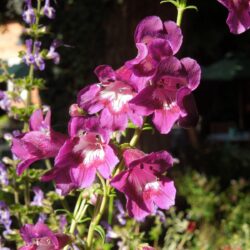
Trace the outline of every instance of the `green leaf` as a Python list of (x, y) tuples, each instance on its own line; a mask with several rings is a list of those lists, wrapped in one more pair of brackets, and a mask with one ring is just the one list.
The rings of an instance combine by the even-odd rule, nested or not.
[(161, 4), (166, 3), (170, 3), (177, 7), (178, 8), (179, 7), (179, 3), (173, 0), (164, 0), (159, 3)]
[(79, 223), (83, 223), (89, 221), (91, 221), (91, 218), (89, 217), (87, 217), (83, 219), (78, 222)]
[(103, 228), (99, 225), (97, 225), (94, 230), (99, 234), (103, 242), (104, 245), (105, 239), (105, 232)]

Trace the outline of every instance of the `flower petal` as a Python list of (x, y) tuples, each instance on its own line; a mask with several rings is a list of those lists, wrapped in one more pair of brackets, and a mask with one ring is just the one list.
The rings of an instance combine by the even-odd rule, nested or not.
[(194, 60), (190, 58), (184, 58), (180, 60), (183, 67), (183, 69), (186, 73), (187, 81), (187, 87), (191, 89), (192, 90), (196, 89), (199, 85), (200, 83), (201, 73), (201, 69), (198, 63)]
[(168, 209), (175, 204), (176, 188), (175, 190), (174, 182), (169, 179), (166, 177), (162, 177), (160, 181), (160, 189), (156, 194), (151, 197), (154, 202), (159, 208), (164, 209)]
[(148, 36), (151, 37), (160, 32), (163, 30), (163, 24), (161, 20), (158, 16), (149, 16), (145, 18), (138, 24), (138, 25), (135, 32), (134, 38), (136, 43), (145, 42), (145, 40)]
[(176, 121), (179, 119), (180, 115), (179, 109), (176, 107), (166, 110), (161, 110), (159, 109), (154, 112), (153, 122), (156, 127), (160, 133), (165, 134), (169, 133)]
[(82, 164), (79, 165), (79, 166), (75, 168), (71, 168), (70, 172), (72, 181), (77, 187), (81, 188), (85, 188), (91, 186), (92, 183), (94, 182), (96, 173), (96, 167), (86, 167)]
[(155, 89), (153, 86), (147, 86), (141, 91), (140, 91), (138, 95), (137, 95), (129, 102), (132, 106), (132, 108), (137, 114), (145, 116), (152, 114), (157, 107), (157, 104), (153, 98), (153, 94)]
[(168, 22), (164, 22), (164, 26), (166, 31), (167, 31), (167, 39), (169, 42), (171, 46), (174, 55), (175, 54), (176, 54), (180, 48), (183, 40), (183, 37), (182, 32), (180, 28), (175, 22), (171, 21), (166, 21)]
[(107, 179), (110, 177), (115, 166), (119, 163), (119, 159), (118, 158), (115, 154), (113, 150), (110, 146), (106, 145), (104, 148), (105, 154), (104, 163), (101, 164), (98, 168), (98, 170), (103, 177)]

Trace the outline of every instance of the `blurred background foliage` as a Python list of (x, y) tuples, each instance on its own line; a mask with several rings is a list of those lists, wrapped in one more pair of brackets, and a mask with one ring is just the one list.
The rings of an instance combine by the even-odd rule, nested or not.
[[(198, 60), (203, 69), (203, 76), (201, 84), (195, 95), (202, 119), (201, 123), (198, 128), (198, 137), (199, 143), (196, 148), (192, 146), (185, 131), (177, 130), (166, 136), (148, 134), (142, 142), (142, 147), (147, 151), (161, 149), (167, 149), (180, 159), (181, 165), (175, 166), (172, 174), (177, 181), (176, 185), (179, 194), (175, 211), (171, 210), (167, 217), (167, 226), (162, 225), (156, 217), (155, 224), (145, 237), (167, 250), (176, 249), (201, 249), (245, 250), (249, 249), (250, 235), (250, 192), (249, 188), (250, 166), (249, 141), (235, 142), (212, 143), (207, 140), (208, 135), (213, 133), (211, 122), (231, 122), (234, 135), (243, 130), (249, 132), (250, 124), (249, 92), (250, 80), (250, 45), (250, 31), (239, 36), (231, 35), (226, 24), (227, 10), (216, 1), (190, 0), (190, 4), (198, 6), (199, 12), (187, 11), (184, 16), (183, 23), (184, 43), (178, 56), (183, 57), (189, 56)], [(50, 24), (51, 38), (56, 34), (57, 38), (62, 39), (66, 46), (60, 48), (61, 61), (59, 65), (47, 65), (47, 69), (40, 74), (47, 79), (47, 88), (42, 93), (43, 101), (52, 107), (54, 124), (65, 131), (67, 125), (69, 105), (75, 102), (77, 92), (83, 87), (97, 80), (93, 72), (94, 68), (100, 64), (110, 64), (116, 69), (128, 60), (136, 55), (136, 50), (133, 38), (133, 33), (139, 20), (148, 15), (158, 15), (165, 20), (170, 19), (175, 21), (176, 11), (171, 5), (160, 5), (158, 0), (63, 0), (57, 0), (57, 11), (55, 21)], [(0, 0), (0, 24), (16, 21), (21, 21), (20, 15), (22, 11), (22, 0)], [(241, 121), (240, 112), (243, 112), (244, 125)], [(44, 43), (49, 45), (52, 40), (46, 39)], [(243, 104), (239, 104), (244, 93)]]

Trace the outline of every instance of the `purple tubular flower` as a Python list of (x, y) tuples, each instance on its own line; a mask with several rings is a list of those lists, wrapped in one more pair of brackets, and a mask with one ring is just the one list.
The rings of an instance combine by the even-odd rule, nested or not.
[(41, 206), (39, 207), (43, 206), (44, 194), (42, 190), (38, 187), (35, 187), (32, 189), (35, 195), (32, 202), (31, 203), (32, 206)]
[(35, 111), (32, 115), (30, 119), (30, 131), (13, 138), (11, 150), (14, 155), (21, 160), (17, 167), (17, 174), (21, 175), (25, 169), (29, 167), (33, 163), (39, 160), (44, 159), (51, 158), (56, 156), (59, 150), (67, 138), (67, 136), (63, 134), (56, 132), (50, 127), (51, 113), (49, 110), (43, 119), (43, 114), (40, 109)]
[(149, 16), (142, 20), (138, 25), (135, 32), (135, 40), (138, 51), (138, 54), (136, 58), (127, 62), (126, 66), (131, 67), (134, 74), (141, 77), (149, 77), (154, 75), (157, 69), (159, 62), (165, 58), (173, 55), (177, 53), (182, 43), (183, 38), (181, 30), (175, 22), (169, 21), (163, 23), (159, 17), (155, 16)]
[(54, 180), (56, 183), (56, 187), (62, 191), (60, 192), (64, 195), (68, 193), (72, 189), (77, 187), (80, 188), (85, 188), (90, 186), (94, 181), (97, 170), (105, 179), (109, 178), (115, 166), (119, 161), (112, 148), (108, 144), (104, 142), (101, 135), (96, 133), (90, 132), (86, 132), (85, 134), (79, 135), (71, 138), (67, 140), (61, 148), (58, 154), (55, 159), (55, 166), (53, 169), (43, 176), (42, 180), (47, 181)]
[(136, 94), (136, 92), (132, 86), (128, 82), (123, 80), (119, 78), (114, 70), (110, 66), (102, 65), (97, 67), (95, 71), (101, 83), (102, 84), (93, 84), (84, 88), (79, 92), (78, 97), (78, 103), (79, 107), (80, 107), (91, 115), (100, 112), (100, 125), (104, 128), (113, 131), (117, 130), (121, 131), (125, 130), (129, 118), (135, 125), (142, 126), (142, 117), (137, 115), (130, 107), (128, 103)]
[(47, 217), (47, 215), (43, 213), (41, 213), (40, 212), (39, 217), (37, 222), (44, 223), (46, 221)]
[(38, 249), (47, 250), (60, 250), (70, 242), (70, 237), (64, 234), (57, 233), (53, 233), (46, 225), (40, 222), (39, 222), (34, 225), (31, 224), (27, 224), (20, 229), (20, 233), (22, 237), (26, 244), (27, 245), (20, 248), (18, 249), (21, 250), (40, 250)]
[(126, 218), (125, 220), (126, 215), (125, 210), (124, 212), (123, 206), (120, 200), (116, 200), (115, 203), (115, 205), (119, 213), (117, 216), (118, 221), (121, 225), (125, 225), (126, 223)]
[(3, 233), (3, 235), (7, 235), (11, 233), (12, 232), (11, 227), (12, 222), (10, 213), (9, 209), (6, 204), (5, 202), (1, 201), (0, 202), (0, 224), (2, 224), (4, 226), (5, 230)]
[(29, 65), (34, 64), (35, 60), (32, 52), (33, 48), (33, 40), (31, 39), (27, 39), (25, 43), (26, 43), (26, 47), (27, 51), (25, 55), (24, 55), (22, 59), (25, 64), (29, 66)]
[(158, 130), (163, 134), (168, 134), (177, 120), (181, 126), (188, 127), (196, 124), (198, 120), (198, 113), (191, 92), (197, 88), (200, 82), (201, 71), (199, 66), (196, 61), (190, 58), (186, 58), (179, 60), (175, 57), (170, 57), (165, 59), (160, 63), (156, 74), (152, 80), (152, 84), (146, 87), (133, 99), (130, 102), (134, 110), (140, 115), (147, 116), (151, 114), (154, 114), (153, 122)]
[(218, 0), (218, 2), (219, 2), (227, 8), (229, 12), (227, 19), (227, 23), (229, 27), (231, 33), (238, 34), (240, 34), (244, 32), (250, 28), (250, 4), (249, 0)]
[(11, 105), (11, 100), (6, 92), (7, 91), (1, 91), (0, 89), (0, 108), (5, 111), (10, 111)]
[(45, 3), (43, 10), (43, 14), (45, 15), (50, 19), (54, 19), (55, 17), (55, 10), (54, 8), (50, 6), (50, 0), (46, 0)]
[(47, 59), (54, 60), (52, 61), (56, 64), (59, 64), (60, 60), (60, 56), (58, 52), (56, 52), (56, 50), (61, 44), (61, 42), (57, 40), (54, 40), (49, 49), (48, 53), (46, 57)]
[(58, 228), (60, 228), (60, 232), (64, 233), (63, 232), (66, 230), (67, 223), (68, 225), (66, 215), (59, 215), (59, 223), (60, 227)]
[(34, 62), (35, 68), (41, 70), (39, 71), (43, 71), (45, 68), (45, 63), (40, 53), (41, 43), (40, 41), (35, 41), (34, 46), (35, 47), (34, 52)]
[(8, 175), (7, 170), (4, 164), (0, 162), (0, 185), (5, 186), (7, 186), (9, 183)]
[(163, 209), (168, 209), (175, 204), (175, 196), (176, 192), (173, 181), (162, 175), (173, 165), (173, 159), (170, 154), (164, 151), (153, 153), (147, 155), (136, 149), (130, 149), (125, 151), (123, 155), (127, 169), (114, 177), (111, 181), (112, 186), (125, 194), (127, 201), (127, 208), (129, 216), (133, 217), (137, 220), (143, 220), (147, 215), (155, 213), (156, 207)]
[(36, 17), (33, 7), (32, 9), (32, 5), (31, 0), (26, 0), (26, 10), (24, 11), (22, 16), (25, 23), (26, 22), (28, 24), (34, 24), (36, 21)]

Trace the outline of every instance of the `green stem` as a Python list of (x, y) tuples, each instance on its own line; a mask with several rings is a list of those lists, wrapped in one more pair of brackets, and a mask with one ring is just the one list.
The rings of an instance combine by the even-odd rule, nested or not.
[(87, 249), (90, 250), (92, 249), (92, 245), (94, 233), (94, 231), (100, 220), (104, 212), (107, 200), (109, 187), (109, 182), (105, 183), (104, 179), (98, 174), (97, 174), (101, 182), (103, 189), (103, 194), (101, 204), (98, 210), (96, 211), (94, 211), (94, 216), (90, 224), (87, 239)]
[(113, 212), (114, 208), (113, 209), (114, 205), (114, 196), (110, 196), (109, 199), (108, 215), (108, 222), (110, 226), (112, 223), (113, 216)]
[(77, 223), (76, 218), (76, 216), (78, 212), (79, 208), (81, 204), (82, 198), (82, 193), (79, 194), (74, 210), (73, 215), (73, 217), (71, 223), (71, 224), (69, 232), (72, 234), (73, 234)]
[(140, 138), (141, 132), (142, 132), (141, 128), (136, 128), (133, 136), (131, 140), (130, 141), (129, 145), (132, 147), (135, 147), (137, 144)]
[(177, 21), (176, 22), (179, 27), (181, 26), (181, 25), (183, 14), (185, 10), (185, 6), (179, 6), (177, 9)]
[(25, 181), (25, 186), (24, 195), (25, 205), (28, 206), (29, 206), (30, 202), (30, 191), (29, 178), (29, 174), (28, 170), (26, 170)]
[(44, 161), (47, 169), (50, 170), (52, 169), (52, 165), (49, 159), (45, 159)]

